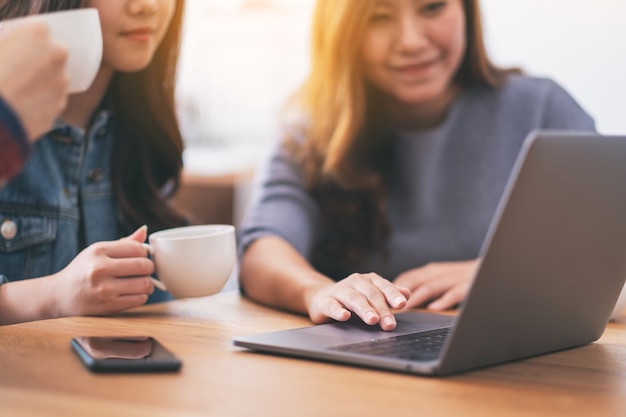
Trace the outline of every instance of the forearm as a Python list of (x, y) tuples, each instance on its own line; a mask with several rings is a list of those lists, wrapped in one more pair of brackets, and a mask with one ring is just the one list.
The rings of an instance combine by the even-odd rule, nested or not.
[(311, 297), (320, 289), (331, 285), (335, 282), (317, 271), (286, 241), (277, 237), (262, 237), (251, 244), (243, 256), (240, 276), (243, 289), (249, 297), (262, 303), (296, 312), (308, 314)]
[(53, 293), (50, 284), (52, 277), (45, 277), (43, 278), (29, 279), (21, 281), (11, 282), (0, 285), (0, 325), (11, 324), (57, 317), (53, 306)]

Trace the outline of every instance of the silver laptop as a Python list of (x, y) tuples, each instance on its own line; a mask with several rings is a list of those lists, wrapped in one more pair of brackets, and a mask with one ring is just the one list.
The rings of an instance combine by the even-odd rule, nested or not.
[(512, 173), (481, 250), (481, 264), (474, 278), (472, 286), (456, 317), (422, 312), (405, 312), (397, 315), (398, 326), (393, 332), (383, 332), (376, 326), (368, 326), (357, 320), (241, 337), (234, 339), (235, 345), (259, 351), (425, 375), (447, 375), (591, 343), (601, 336), (626, 278), (626, 137), (613, 137), (590, 134), (538, 131), (527, 138)]

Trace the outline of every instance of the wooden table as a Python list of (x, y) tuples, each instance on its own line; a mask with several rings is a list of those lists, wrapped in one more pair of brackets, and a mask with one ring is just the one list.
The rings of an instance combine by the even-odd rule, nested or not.
[[(600, 341), (587, 346), (514, 363), (445, 378), (429, 378), (248, 352), (232, 346), (233, 336), (310, 325), (306, 318), (258, 306), (233, 292), (200, 299), (182, 300), (139, 308), (118, 316), (108, 318), (86, 317), (67, 318), (0, 327), (0, 415), (9, 417), (34, 416), (267, 416), (483, 416), (626, 416), (626, 322), (611, 323)], [(86, 371), (70, 349), (70, 338), (78, 335), (153, 335), (183, 360), (182, 372), (175, 374), (138, 374), (96, 375)]]

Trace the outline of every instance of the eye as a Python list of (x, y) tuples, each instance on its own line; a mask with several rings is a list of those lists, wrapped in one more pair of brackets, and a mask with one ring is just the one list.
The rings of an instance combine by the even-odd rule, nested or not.
[(388, 12), (378, 11), (375, 12), (371, 14), (369, 21), (372, 23), (381, 23), (390, 22), (393, 18), (392, 14)]
[(422, 7), (422, 11), (427, 15), (432, 16), (432, 15), (436, 15), (442, 11), (443, 11), (446, 6), (448, 5), (448, 1), (431, 1)]
[(380, 2), (372, 9), (371, 14), (369, 18), (369, 22), (375, 24), (382, 24), (391, 22), (394, 18), (394, 11), (389, 5), (384, 2)]

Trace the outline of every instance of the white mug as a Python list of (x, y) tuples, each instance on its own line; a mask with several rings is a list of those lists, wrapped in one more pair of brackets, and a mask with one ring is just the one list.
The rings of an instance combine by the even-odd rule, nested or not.
[(176, 298), (200, 297), (215, 294), (222, 289), (233, 271), (236, 261), (235, 227), (231, 225), (195, 225), (164, 230), (153, 233), (149, 236), (149, 246), (155, 264), (158, 281), (154, 280), (155, 286), (168, 291)]
[(48, 26), (52, 40), (53, 39), (68, 50), (68, 56), (66, 64), (66, 69), (69, 80), (68, 93), (77, 93), (86, 91), (93, 82), (101, 64), (103, 50), (102, 35), (98, 11), (94, 8), (82, 8), (34, 15), (7, 20), (0, 22), (1, 30), (9, 30), (13, 27), (27, 21), (42, 21)]

